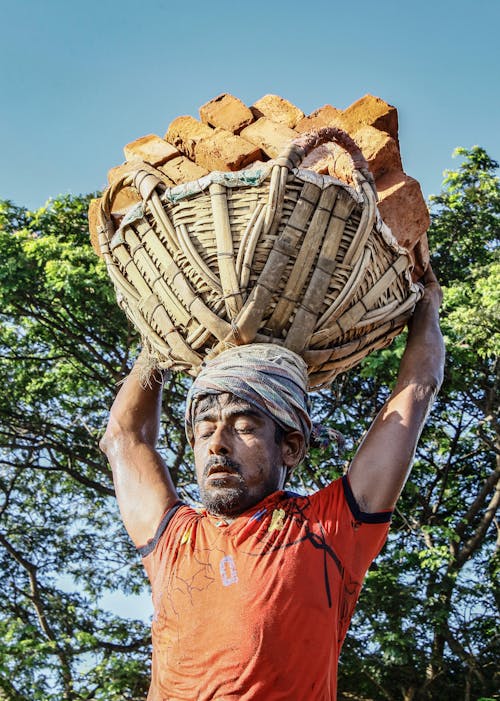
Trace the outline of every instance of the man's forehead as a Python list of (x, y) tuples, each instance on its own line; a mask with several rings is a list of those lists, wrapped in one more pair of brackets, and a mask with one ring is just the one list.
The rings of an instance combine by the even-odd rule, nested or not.
[(208, 394), (200, 397), (196, 403), (194, 415), (195, 422), (208, 418), (211, 414), (216, 415), (220, 413), (242, 413), (264, 418), (265, 414), (252, 404), (230, 393), (218, 393), (216, 394)]

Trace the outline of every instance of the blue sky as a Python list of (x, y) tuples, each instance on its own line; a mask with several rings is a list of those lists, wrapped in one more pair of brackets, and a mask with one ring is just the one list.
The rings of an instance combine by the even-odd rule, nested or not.
[(79, 194), (96, 191), (105, 186), (107, 169), (123, 161), (122, 147), (128, 142), (149, 132), (163, 135), (172, 119), (183, 114), (198, 116), (198, 107), (221, 92), (230, 92), (249, 104), (268, 92), (278, 94), (292, 101), (307, 113), (327, 103), (344, 108), (368, 92), (398, 107), (404, 171), (420, 180), (425, 197), (440, 190), (443, 170), (457, 165), (450, 155), (456, 146), (482, 145), (493, 158), (500, 159), (500, 2), (496, 0), (437, 0), (414, 3), (318, 0), (314, 3), (276, 0), (254, 0), (248, 3), (151, 0), (146, 3), (128, 0), (89, 0), (79, 3), (64, 0), (0, 0), (3, 30), (0, 45), (1, 84), (0, 133), (0, 197), (31, 208), (41, 206), (50, 197), (63, 193)]

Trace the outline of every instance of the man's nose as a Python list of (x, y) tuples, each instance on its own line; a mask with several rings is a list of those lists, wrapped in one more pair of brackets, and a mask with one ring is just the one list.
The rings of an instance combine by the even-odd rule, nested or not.
[(216, 455), (227, 455), (229, 452), (229, 446), (227, 432), (223, 426), (218, 426), (212, 434), (210, 438), (209, 447), (209, 453)]

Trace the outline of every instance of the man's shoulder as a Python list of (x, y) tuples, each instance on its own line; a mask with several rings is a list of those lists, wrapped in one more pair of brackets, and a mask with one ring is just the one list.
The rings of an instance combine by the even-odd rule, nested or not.
[(195, 510), (184, 502), (182, 501), (177, 501), (174, 505), (165, 512), (159, 524), (154, 536), (143, 546), (136, 548), (143, 559), (153, 552), (172, 521), (181, 509), (196, 514)]
[(283, 492), (283, 498), (288, 499), (321, 499), (331, 493), (342, 489), (343, 478), (342, 476), (332, 480), (332, 481), (325, 485), (316, 489), (306, 490), (304, 492), (300, 492), (293, 489), (285, 490)]

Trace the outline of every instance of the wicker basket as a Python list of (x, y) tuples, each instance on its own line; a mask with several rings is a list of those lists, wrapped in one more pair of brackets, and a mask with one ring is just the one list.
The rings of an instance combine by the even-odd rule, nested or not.
[[(353, 140), (342, 130), (330, 127), (296, 138), (279, 158), (236, 173), (214, 172), (195, 182), (170, 188), (148, 168), (125, 176), (103, 194), (100, 208), (99, 243), (120, 304), (139, 332), (158, 366), (197, 374), (203, 360), (233, 345), (261, 342), (281, 344), (301, 355), (308, 365), (311, 390), (327, 386), (337, 374), (351, 368), (372, 351), (388, 345), (403, 328), (421, 294), (421, 287), (411, 281), (411, 260), (407, 251), (400, 247), (378, 214), (375, 189), (365, 161)], [(323, 143), (336, 143), (348, 152), (352, 165), (353, 185), (298, 167), (307, 154)], [(117, 228), (111, 215), (111, 204), (119, 189), (132, 186), (140, 193), (141, 203), (130, 209)]]

